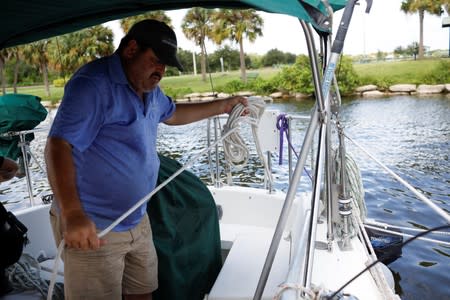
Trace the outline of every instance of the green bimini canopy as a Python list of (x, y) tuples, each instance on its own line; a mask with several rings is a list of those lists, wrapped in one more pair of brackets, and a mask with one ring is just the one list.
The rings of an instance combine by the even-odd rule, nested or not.
[[(36, 96), (23, 94), (7, 94), (0, 97), (0, 135), (8, 132), (30, 130), (34, 128), (47, 117), (47, 111), (44, 106), (40, 103), (40, 98)], [(18, 145), (20, 137), (17, 135), (12, 136), (0, 136), (0, 155), (16, 160), (21, 154), (20, 149)], [(29, 133), (25, 135), (25, 140), (30, 141), (34, 139), (34, 133)]]
[[(209, 292), (222, 266), (220, 236), (217, 209), (213, 198), (207, 187), (194, 175), (188, 171), (184, 171), (156, 194), (152, 198), (147, 205), (147, 209), (153, 233), (153, 239), (158, 257), (158, 275), (159, 287), (153, 294), (153, 299), (158, 300), (174, 299), (179, 300), (203, 300), (205, 294)], [(158, 178), (158, 184), (162, 183), (182, 166), (175, 160), (159, 155), (161, 165)]]
[[(325, 22), (321, 22), (328, 13), (322, 1), (318, 0), (305, 0), (301, 1), (293, 0), (223, 0), (219, 1), (209, 0), (188, 1), (184, 0), (61, 0), (12, 0), (10, 1), (2, 1), (0, 12), (0, 49), (31, 42), (64, 34), (109, 21), (123, 18), (128, 16), (141, 14), (153, 10), (169, 10), (194, 7), (217, 8), (238, 8), (242, 9), (251, 8), (262, 11), (290, 15), (309, 22), (319, 30), (324, 31), (330, 31)], [(327, 0), (334, 11), (345, 6), (346, 0)]]

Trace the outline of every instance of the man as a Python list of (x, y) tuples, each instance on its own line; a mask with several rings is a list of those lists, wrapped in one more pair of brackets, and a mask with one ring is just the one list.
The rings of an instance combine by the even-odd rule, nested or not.
[(233, 97), (223, 100), (207, 103), (176, 105), (161, 90), (158, 84), (164, 75), (166, 64), (183, 70), (176, 56), (177, 44), (175, 33), (164, 23), (153, 20), (144, 20), (134, 25), (122, 40), (116, 52), (111, 56), (99, 59), (86, 65), (76, 72), (66, 87), (64, 96), (49, 134), (45, 151), (49, 180), (57, 202), (51, 210), (51, 219), (57, 244), (64, 237), (66, 246), (64, 251), (65, 273), (65, 293), (67, 299), (121, 299), (122, 295), (126, 299), (151, 299), (151, 294), (157, 287), (157, 259), (152, 240), (152, 234), (144, 205), (131, 214), (101, 240), (97, 236), (98, 231), (104, 229), (142, 198), (154, 189), (159, 167), (159, 162), (156, 151), (156, 138), (158, 122), (163, 122), (169, 125), (185, 124), (223, 113), (229, 113), (238, 102), (247, 105), (247, 99), (240, 97)]

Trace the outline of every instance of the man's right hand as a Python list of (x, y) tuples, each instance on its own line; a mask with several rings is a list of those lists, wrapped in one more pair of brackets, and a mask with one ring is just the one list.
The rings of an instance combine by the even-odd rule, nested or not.
[(18, 169), (18, 166), (15, 161), (6, 157), (5, 156), (3, 162), (0, 166), (0, 182), (2, 182), (10, 179), (13, 178), (16, 173)]
[(83, 211), (75, 211), (67, 212), (62, 218), (63, 237), (65, 241), (66, 247), (84, 250), (90, 249), (95, 250), (106, 243), (106, 241), (98, 238), (95, 224), (90, 220)]

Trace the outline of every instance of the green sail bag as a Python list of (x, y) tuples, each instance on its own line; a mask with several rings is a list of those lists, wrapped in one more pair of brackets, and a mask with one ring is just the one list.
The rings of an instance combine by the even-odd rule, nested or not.
[[(153, 238), (158, 257), (158, 273), (159, 287), (153, 294), (153, 299), (158, 300), (174, 299), (179, 300), (203, 300), (205, 294), (209, 292), (222, 266), (221, 255), (220, 235), (217, 208), (213, 198), (207, 187), (194, 175), (188, 171), (184, 171), (155, 195), (152, 198), (148, 204), (147, 209), (153, 232)], [(161, 165), (158, 178), (158, 185), (167, 179), (175, 172), (182, 167), (176, 160), (159, 155)]]

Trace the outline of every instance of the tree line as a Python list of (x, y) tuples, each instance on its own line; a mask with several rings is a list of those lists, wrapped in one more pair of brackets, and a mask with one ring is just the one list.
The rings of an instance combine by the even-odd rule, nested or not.
[[(89, 28), (64, 35), (28, 44), (0, 50), (0, 75), (3, 94), (6, 90), (5, 66), (12, 79), (11, 85), (16, 93), (17, 85), (20, 80), (19, 76), (26, 80), (33, 81), (36, 73), (41, 73), (46, 87), (47, 94), (50, 95), (49, 82), (49, 71), (59, 73), (63, 78), (73, 73), (82, 65), (92, 60), (103, 56), (112, 54), (114, 50), (113, 41), (113, 32), (101, 24)], [(239, 64), (242, 79), (246, 81), (246, 65), (250, 64), (250, 59), (245, 57), (244, 50), (244, 39), (251, 41), (262, 35), (263, 19), (253, 9), (241, 10), (192, 8), (188, 10), (182, 21), (182, 30), (186, 37), (200, 47), (201, 51), (199, 58), (202, 77), (206, 82), (207, 65), (206, 60), (207, 54), (205, 44), (207, 38), (219, 45), (229, 39), (239, 45)], [(128, 31), (134, 23), (144, 19), (156, 19), (164, 22), (172, 27), (171, 20), (164, 11), (158, 10), (120, 20), (120, 25), (124, 32)], [(235, 52), (228, 47), (223, 47), (216, 55), (220, 55), (226, 63), (226, 68), (231, 69), (235, 67)], [(192, 52), (180, 49), (180, 56), (189, 72), (192, 68)], [(218, 68), (212, 64), (211, 68)], [(174, 71), (169, 69), (169, 74)]]
[[(246, 55), (244, 49), (244, 40), (255, 41), (257, 37), (262, 36), (263, 20), (256, 11), (251, 9), (242, 10), (193, 8), (188, 10), (182, 21), (181, 27), (185, 36), (199, 46), (201, 50), (195, 65), (199, 64), (203, 80), (206, 81), (206, 72), (216, 72), (222, 70), (233, 70), (240, 67), (242, 81), (246, 82), (246, 69), (279, 64), (292, 64), (296, 58), (294, 54), (282, 52), (276, 49), (270, 50), (263, 58)], [(16, 93), (19, 81), (23, 84), (39, 82), (38, 77), (42, 75), (47, 94), (50, 97), (49, 74), (59, 74), (63, 78), (68, 77), (82, 65), (94, 59), (114, 53), (113, 32), (104, 26), (98, 25), (89, 28), (57, 37), (43, 40), (28, 44), (0, 50), (0, 81), (3, 93), (5, 93), (7, 78)], [(441, 16), (443, 8), (449, 12), (450, 0), (406, 0), (401, 3), (400, 9), (406, 13), (418, 13), (420, 24), (420, 40), (417, 47), (406, 49), (396, 49), (396, 53), (413, 51), (418, 54), (419, 59), (423, 57), (423, 24), (425, 12)], [(164, 11), (153, 11), (140, 15), (130, 17), (120, 20), (120, 25), (124, 32), (128, 32), (129, 28), (136, 22), (145, 19), (155, 19), (163, 21), (172, 27), (171, 20)], [(205, 43), (208, 39), (221, 46), (225, 40), (229, 40), (237, 44), (240, 50), (234, 50), (227, 46), (223, 46), (213, 53), (208, 55)], [(179, 56), (187, 72), (193, 72), (194, 57), (192, 52), (180, 49)], [(167, 68), (167, 75), (177, 75), (175, 69)]]

